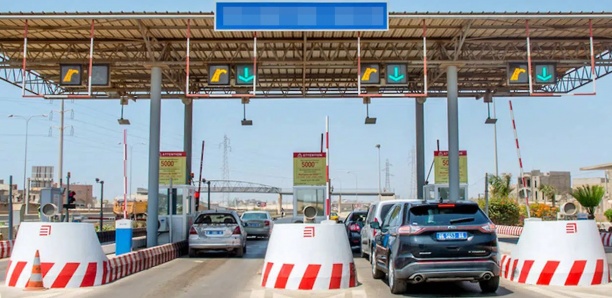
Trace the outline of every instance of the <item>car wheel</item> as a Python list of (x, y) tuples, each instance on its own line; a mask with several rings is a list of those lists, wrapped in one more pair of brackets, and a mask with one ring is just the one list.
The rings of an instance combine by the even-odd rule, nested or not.
[(405, 280), (397, 279), (396, 275), (395, 274), (394, 261), (391, 257), (389, 260), (389, 266), (388, 281), (391, 293), (394, 294), (401, 294), (407, 291), (407, 284)]
[(245, 247), (242, 247), (235, 250), (236, 257), (242, 258), (244, 255), (245, 251)]
[(189, 248), (188, 253), (189, 258), (193, 258), (197, 256), (197, 251), (194, 250), (194, 249), (190, 249)]
[(360, 250), (361, 252), (360, 254), (361, 258), (367, 259), (367, 254), (363, 248), (364, 247), (360, 246)]
[(488, 280), (483, 280), (479, 281), (479, 285), (483, 293), (495, 293), (497, 290), (499, 286), (500, 279), (499, 275)]
[(372, 273), (372, 277), (375, 279), (382, 279), (384, 276), (384, 272), (383, 272), (377, 268), (376, 255), (375, 249), (371, 255)]
[(246, 242), (243, 248), (243, 251), (245, 255), (247, 252), (247, 245)]

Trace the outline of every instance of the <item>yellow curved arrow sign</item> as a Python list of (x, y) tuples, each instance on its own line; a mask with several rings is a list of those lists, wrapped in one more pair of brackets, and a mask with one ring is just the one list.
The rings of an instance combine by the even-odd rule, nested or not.
[(227, 70), (219, 68), (217, 69), (216, 69), (211, 79), (211, 82), (219, 82), (220, 80), (220, 76), (223, 74), (227, 74)]
[(65, 75), (62, 80), (62, 82), (70, 83), (72, 80), (72, 76), (79, 73), (80, 72), (76, 69), (69, 69)]
[(366, 81), (370, 80), (370, 77), (372, 73), (376, 73), (378, 71), (374, 68), (369, 68), (368, 66), (365, 71), (361, 78), (362, 81)]

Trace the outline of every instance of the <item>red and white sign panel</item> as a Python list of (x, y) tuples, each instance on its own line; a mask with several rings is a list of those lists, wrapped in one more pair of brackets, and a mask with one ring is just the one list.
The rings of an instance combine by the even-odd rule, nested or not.
[(577, 233), (577, 224), (575, 223), (567, 223), (566, 226), (566, 233), (569, 234)]
[(40, 228), (39, 232), (39, 236), (47, 236), (51, 235), (51, 226), (49, 225), (42, 225)]
[(313, 226), (309, 226), (311, 227), (305, 227), (303, 232), (304, 238), (311, 238), (315, 237), (315, 227)]

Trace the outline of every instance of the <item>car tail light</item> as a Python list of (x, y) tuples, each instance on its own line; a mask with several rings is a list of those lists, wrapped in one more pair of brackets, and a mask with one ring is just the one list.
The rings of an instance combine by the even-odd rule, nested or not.
[(349, 230), (352, 231), (359, 232), (360, 230), (360, 228), (358, 224), (353, 224), (349, 225)]
[(479, 230), (484, 233), (494, 233), (496, 230), (496, 226), (492, 223), (488, 223), (484, 225), (480, 227), (479, 226)]
[(398, 230), (398, 234), (403, 235), (416, 235), (422, 233), (424, 230), (424, 228), (420, 226), (401, 226)]
[(241, 234), (241, 230), (239, 226), (237, 226), (233, 231), (233, 235), (239, 235)]
[(439, 205), (438, 203), (438, 208), (453, 208), (457, 205), (450, 203), (440, 203)]
[(265, 227), (266, 226), (270, 226), (270, 221), (266, 220), (264, 222)]
[(197, 233), (196, 229), (192, 226), (189, 231), (189, 234), (192, 235), (197, 235)]

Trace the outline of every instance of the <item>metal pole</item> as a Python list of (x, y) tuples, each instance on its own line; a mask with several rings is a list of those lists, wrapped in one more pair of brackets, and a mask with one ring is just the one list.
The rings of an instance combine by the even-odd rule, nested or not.
[(423, 187), (425, 184), (425, 161), (424, 128), (424, 104), (419, 102), (418, 98), (415, 102), (415, 111), (416, 133), (416, 166), (417, 188), (417, 198), (421, 200), (424, 196), (423, 191)]
[(484, 211), (487, 216), (489, 215), (489, 205), (488, 188), (488, 173), (485, 173), (485, 189), (484, 193), (485, 205), (485, 209)]
[(378, 199), (381, 200), (381, 165), (380, 150), (381, 146), (382, 145), (378, 144), (376, 146), (378, 150)]
[(27, 217), (28, 211), (28, 202), (26, 181), (27, 177), (27, 164), (28, 140), (29, 122), (32, 117), (30, 117), (26, 119), (26, 126), (25, 141), (24, 158), (23, 183), (23, 189), (24, 203), (26, 204), (25, 209), (25, 213)]
[(13, 207), (12, 200), (13, 200), (12, 196), (13, 196), (12, 192), (13, 186), (12, 188), (13, 180), (13, 175), (9, 176), (9, 187), (8, 208), (8, 222), (9, 220), (8, 226), (9, 224), (8, 231), (8, 236), (9, 240), (13, 240)]
[(103, 201), (104, 181), (102, 181), (100, 182), (101, 186), (100, 201), (100, 226), (99, 231), (102, 232), (103, 230)]
[(211, 202), (210, 199), (211, 189), (209, 188), (211, 188), (210, 184), (211, 186), (210, 180), (207, 181), (207, 187), (208, 185), (207, 190), (208, 195), (207, 202), (207, 207), (209, 211), (210, 209)]
[(170, 242), (168, 243), (173, 243), (173, 227), (172, 223), (173, 215), (173, 209), (174, 205), (173, 198), (173, 181), (171, 177), (168, 193), (168, 204), (167, 202), (168, 207), (168, 211), (169, 229), (169, 238)]
[[(185, 103), (184, 118), (184, 150), (186, 154), (186, 170), (185, 177), (189, 178), (192, 172), (192, 153), (193, 131), (193, 102), (189, 98), (187, 103)], [(179, 181), (178, 185), (184, 182)], [(191, 184), (185, 181), (186, 184)]]
[(69, 199), (70, 193), (70, 173), (69, 171), (67, 175), (67, 179), (66, 198), (66, 222), (70, 222), (69, 217), (69, 210), (68, 206), (70, 203)]
[(326, 116), (325, 126), (326, 128), (325, 134), (326, 144), (326, 181), (325, 206), (326, 206), (324, 214), (326, 215), (326, 219), (329, 220), (331, 212), (331, 196), (330, 189), (331, 183), (329, 173), (330, 152), (329, 147), (329, 116)]
[(63, 176), (63, 158), (64, 136), (64, 116), (65, 110), (64, 103), (64, 99), (61, 100), (60, 119), (60, 133), (59, 154), (59, 164), (58, 168), (59, 186), (61, 189), (63, 186), (62, 182)]
[(133, 174), (132, 176), (133, 168), (133, 146), (135, 145), (130, 145), (130, 168), (129, 185), (129, 194), (131, 198), (132, 194), (132, 180)]
[(448, 98), (447, 102), (448, 118), (448, 135), (449, 157), (449, 201), (455, 201), (459, 199), (459, 155), (458, 116), (458, 89), (457, 66), (452, 65), (447, 67), (447, 90)]
[(161, 101), (161, 94), (162, 72), (160, 67), (155, 66), (151, 68), (150, 116), (149, 147), (149, 168), (148, 179), (147, 230), (147, 247), (152, 247), (157, 246), (158, 209), (159, 199), (159, 169), (160, 135)]
[[(496, 122), (493, 124), (494, 128), (494, 148), (495, 168), (495, 175), (498, 176), (499, 176), (498, 167), (498, 157), (497, 138), (497, 128), (496, 123), (498, 122)], [(496, 119), (496, 107), (494, 98), (492, 99), (493, 105), (493, 118)]]
[[(124, 219), (127, 219), (127, 190), (128, 186), (127, 175), (127, 163), (128, 159), (127, 150), (127, 129), (124, 129), (123, 138), (123, 153), (124, 151), (123, 168), (124, 172), (123, 173), (123, 178), (124, 194), (123, 192), (124, 200), (123, 206), (124, 212), (123, 211), (124, 216)], [(135, 217), (135, 213), (131, 215)]]

